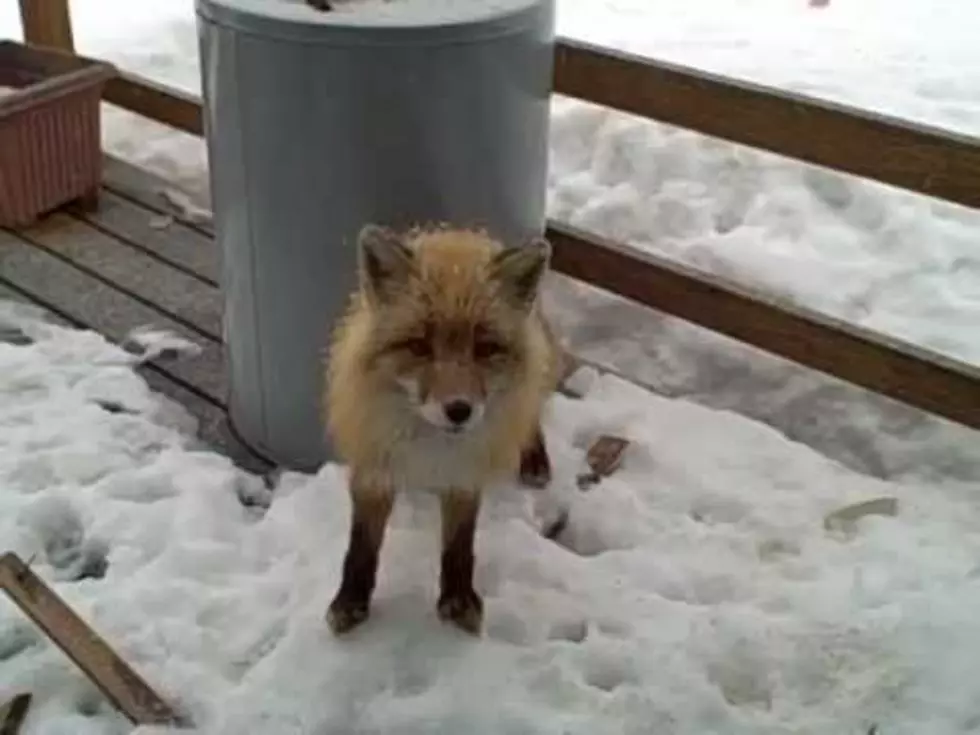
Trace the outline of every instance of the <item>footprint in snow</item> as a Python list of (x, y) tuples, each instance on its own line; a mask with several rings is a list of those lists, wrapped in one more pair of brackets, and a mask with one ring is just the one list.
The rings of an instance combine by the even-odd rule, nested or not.
[(85, 531), (79, 512), (68, 500), (55, 496), (40, 499), (25, 509), (21, 519), (29, 534), (34, 539), (37, 551), (56, 571), (59, 579), (76, 581), (87, 578), (100, 578), (104, 576), (108, 566), (106, 545), (96, 539), (86, 538)]

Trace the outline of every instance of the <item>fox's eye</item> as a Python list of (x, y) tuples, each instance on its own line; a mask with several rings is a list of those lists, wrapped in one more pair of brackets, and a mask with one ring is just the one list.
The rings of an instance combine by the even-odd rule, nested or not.
[(489, 359), (500, 355), (504, 353), (505, 349), (504, 345), (496, 341), (488, 339), (481, 339), (474, 342), (474, 357), (477, 359)]
[(408, 338), (395, 344), (395, 349), (404, 350), (417, 357), (426, 357), (430, 355), (432, 351), (430, 342), (423, 338)]

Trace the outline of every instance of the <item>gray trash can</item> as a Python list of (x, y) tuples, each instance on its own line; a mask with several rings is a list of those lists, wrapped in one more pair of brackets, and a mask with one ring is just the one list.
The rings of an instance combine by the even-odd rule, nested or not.
[(196, 0), (215, 229), (223, 257), (224, 324), (231, 422), (242, 440), (287, 468), (311, 471), (333, 456), (324, 430), (321, 401), (325, 344), (356, 283), (356, 233), (367, 221), (397, 227), (435, 221), (483, 227), (511, 244), (544, 231), (547, 147), (554, 27), (554, 0), (459, 0), (455, 3), (396, 0), (345, 5), (333, 12), (316, 11), (299, 0)]

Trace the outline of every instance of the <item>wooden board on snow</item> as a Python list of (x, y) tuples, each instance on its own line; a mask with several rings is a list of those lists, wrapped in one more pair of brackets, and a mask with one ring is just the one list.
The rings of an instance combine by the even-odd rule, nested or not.
[(599, 482), (602, 478), (610, 475), (618, 469), (622, 462), (624, 452), (629, 445), (629, 441), (621, 437), (610, 435), (602, 435), (591, 445), (587, 452), (586, 459), (590, 472), (579, 475), (578, 480), (578, 487), (583, 490)]
[(25, 719), (32, 699), (31, 694), (27, 693), (17, 694), (13, 699), (0, 706), (0, 735), (18, 735)]
[(151, 724), (177, 726), (188, 724), (185, 719), (177, 715), (165, 701), (86, 623), (15, 554), (8, 553), (0, 557), (0, 586), (10, 598), (85, 674), (107, 697), (111, 702), (135, 724)]

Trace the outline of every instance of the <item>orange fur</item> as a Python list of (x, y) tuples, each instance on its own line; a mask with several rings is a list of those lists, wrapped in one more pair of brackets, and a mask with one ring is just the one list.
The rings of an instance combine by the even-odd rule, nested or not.
[[(473, 542), (481, 493), (491, 483), (513, 476), (518, 470), (539, 484), (551, 474), (540, 430), (541, 411), (557, 384), (562, 354), (537, 304), (537, 288), (549, 262), (550, 248), (542, 239), (508, 250), (483, 233), (450, 229), (422, 229), (403, 235), (369, 225), (360, 234), (361, 284), (344, 319), (338, 324), (330, 347), (324, 403), (328, 429), (340, 458), (350, 465), (352, 506), (351, 534), (340, 585), (327, 616), (335, 632), (347, 631), (367, 618), (385, 525), (394, 495), (400, 491), (432, 490), (440, 494), (443, 519), (443, 545), (439, 615), (476, 634), (482, 622), (482, 600), (473, 588)], [(453, 418), (451, 406), (463, 403), (464, 418)]]

